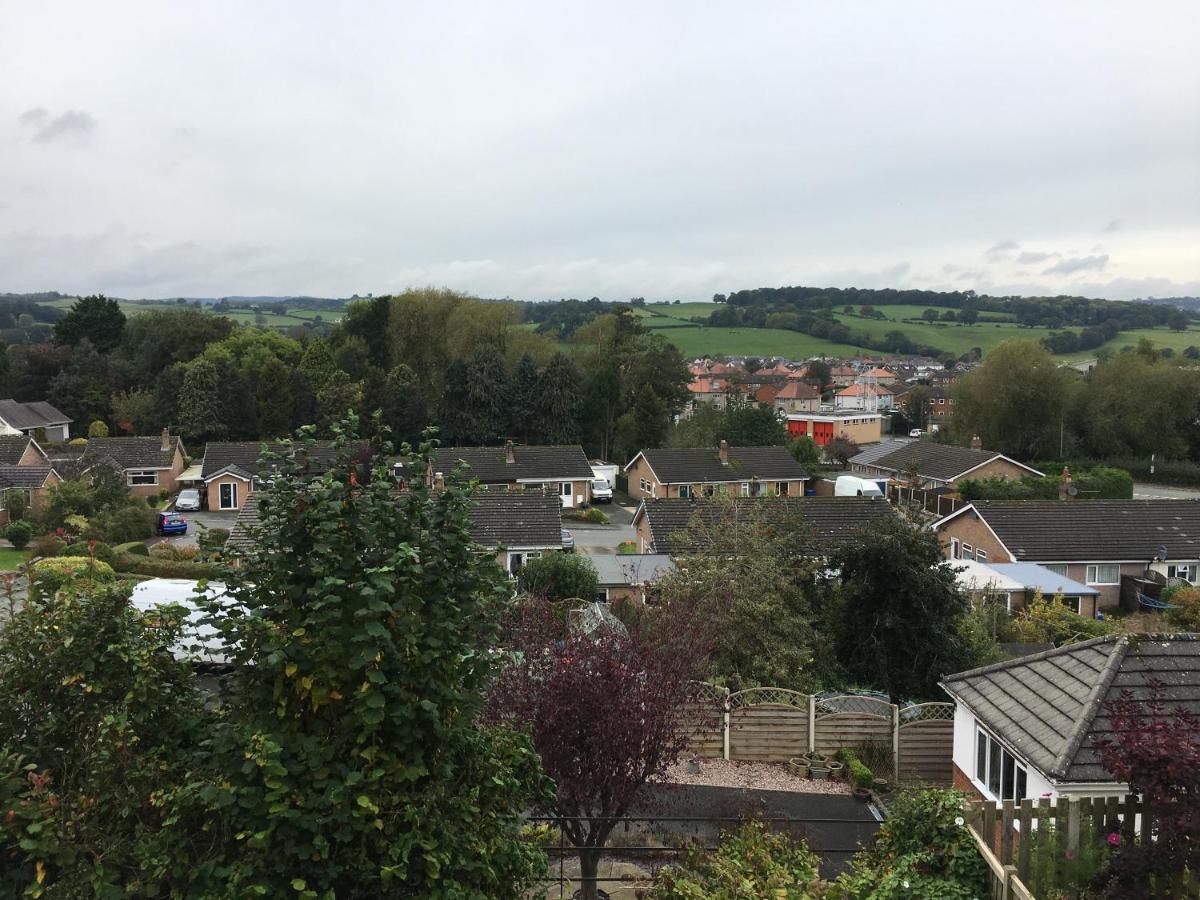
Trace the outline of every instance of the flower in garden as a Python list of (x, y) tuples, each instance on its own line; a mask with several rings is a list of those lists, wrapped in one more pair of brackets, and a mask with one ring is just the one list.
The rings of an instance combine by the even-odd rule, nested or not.
[(1121, 840), (1119, 834), (1114, 832), (1110, 834), (1107, 839), (1109, 844), (1115, 847), (1119, 845)]
[(954, 821), (956, 826), (960, 827), (964, 825), (964, 820), (962, 816), (956, 817)]

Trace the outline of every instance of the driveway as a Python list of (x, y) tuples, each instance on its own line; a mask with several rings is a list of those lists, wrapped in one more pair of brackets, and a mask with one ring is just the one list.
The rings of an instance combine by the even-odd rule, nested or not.
[(165, 541), (175, 544), (186, 546), (197, 546), (201, 525), (207, 528), (220, 528), (231, 530), (237, 517), (237, 511), (218, 512), (210, 511), (193, 511), (181, 513), (188, 523), (188, 530), (186, 534), (166, 537), (157, 536), (146, 542), (151, 545)]
[(1200, 498), (1200, 490), (1192, 488), (1185, 488), (1143, 483), (1135, 483), (1133, 487), (1133, 498), (1138, 499), (1193, 499)]
[(587, 555), (606, 554), (615, 554), (620, 543), (634, 539), (634, 533), (631, 522), (635, 508), (624, 507), (614, 502), (610, 504), (601, 504), (594, 507), (603, 511), (611, 520), (606, 526), (565, 519), (562, 526), (574, 533), (576, 552)]

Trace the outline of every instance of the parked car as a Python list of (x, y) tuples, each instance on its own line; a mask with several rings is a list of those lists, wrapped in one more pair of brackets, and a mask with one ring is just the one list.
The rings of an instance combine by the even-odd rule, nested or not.
[(910, 430), (909, 435), (910, 438), (919, 438), (923, 435), (919, 428), (914, 428)]
[(613, 503), (613, 492), (606, 479), (596, 479), (591, 482), (591, 494), (593, 503)]
[(157, 533), (161, 535), (174, 535), (185, 534), (187, 531), (187, 520), (181, 515), (175, 512), (160, 512), (158, 516), (156, 528)]
[(573, 551), (575, 547), (575, 542), (572, 532), (564, 528), (561, 530), (562, 546), (563, 550)]
[(199, 511), (201, 507), (200, 493), (198, 489), (186, 489), (181, 491), (177, 497), (175, 504), (175, 510)]

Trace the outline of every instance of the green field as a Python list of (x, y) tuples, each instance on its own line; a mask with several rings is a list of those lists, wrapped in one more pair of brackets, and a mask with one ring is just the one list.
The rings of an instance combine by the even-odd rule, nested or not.
[[(290, 309), (281, 304), (264, 307), (264, 326), (284, 328), (310, 322), (319, 315), (327, 323), (337, 322), (342, 314), (342, 310)], [(121, 300), (117, 303), (126, 316), (134, 316), (150, 310), (166, 310), (179, 309), (181, 305), (171, 302), (160, 302), (142, 303)], [(219, 314), (242, 324), (256, 324), (256, 312), (244, 309), (234, 309)], [(74, 303), (74, 299), (61, 299), (52, 301), (44, 301), (38, 305), (54, 308), (67, 309)], [(204, 311), (215, 314), (211, 306), (204, 306)]]

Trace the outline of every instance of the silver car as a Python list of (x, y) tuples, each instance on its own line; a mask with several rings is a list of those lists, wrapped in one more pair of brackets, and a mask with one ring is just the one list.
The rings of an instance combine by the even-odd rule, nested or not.
[(198, 489), (185, 489), (180, 492), (175, 503), (175, 509), (181, 511), (198, 511), (201, 507), (200, 494)]

